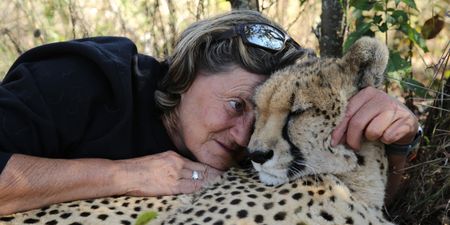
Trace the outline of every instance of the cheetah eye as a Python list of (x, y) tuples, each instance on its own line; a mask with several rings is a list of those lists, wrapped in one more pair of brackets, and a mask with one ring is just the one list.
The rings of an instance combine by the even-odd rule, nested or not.
[(298, 116), (305, 112), (307, 110), (303, 109), (297, 109), (293, 111), (290, 113), (290, 114), (294, 116)]

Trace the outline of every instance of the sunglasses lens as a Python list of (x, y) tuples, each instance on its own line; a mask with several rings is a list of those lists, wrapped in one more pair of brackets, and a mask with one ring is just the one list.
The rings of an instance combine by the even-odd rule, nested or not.
[(281, 50), (284, 46), (285, 37), (283, 33), (273, 27), (263, 24), (252, 24), (244, 26), (244, 34), (248, 42), (258, 46), (273, 50)]

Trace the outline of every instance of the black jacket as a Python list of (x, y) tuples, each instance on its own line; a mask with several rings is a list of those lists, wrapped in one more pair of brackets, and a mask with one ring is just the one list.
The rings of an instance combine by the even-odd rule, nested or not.
[(11, 155), (17, 153), (52, 158), (77, 158), (96, 157), (112, 159), (126, 159), (175, 149), (161, 122), (161, 111), (155, 106), (154, 93), (158, 80), (167, 72), (167, 66), (148, 56), (137, 54), (135, 44), (126, 38), (112, 37), (97, 37), (45, 45), (33, 49), (20, 56), (10, 69), (0, 86), (0, 172), (2, 171)]

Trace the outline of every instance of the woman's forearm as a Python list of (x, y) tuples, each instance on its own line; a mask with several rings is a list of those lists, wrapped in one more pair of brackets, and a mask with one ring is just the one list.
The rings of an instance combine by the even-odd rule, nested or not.
[(384, 201), (388, 204), (392, 201), (400, 187), (401, 187), (404, 170), (403, 170), (406, 164), (406, 161), (407, 157), (403, 155), (399, 155), (391, 154), (393, 155), (388, 155), (389, 166), (388, 175), (388, 181), (386, 191), (386, 201)]
[(76, 159), (72, 160), (62, 159), (52, 159), (42, 158), (18, 154), (14, 154), (8, 162), (6, 166), (0, 175), (0, 215), (4, 215), (36, 208), (55, 203), (81, 199), (94, 198), (122, 194), (119, 186), (115, 185), (115, 174), (117, 167), (113, 160), (101, 159)]

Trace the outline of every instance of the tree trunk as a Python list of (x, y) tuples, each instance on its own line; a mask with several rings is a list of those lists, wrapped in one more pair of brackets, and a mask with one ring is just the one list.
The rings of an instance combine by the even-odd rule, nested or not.
[(244, 9), (259, 11), (259, 5), (258, 0), (228, 0), (231, 4), (231, 6), (233, 10)]
[(347, 4), (347, 0), (322, 0), (322, 6), (321, 23), (319, 44), (320, 46), (320, 53), (321, 57), (342, 57), (342, 48), (346, 25), (344, 17), (344, 9)]

